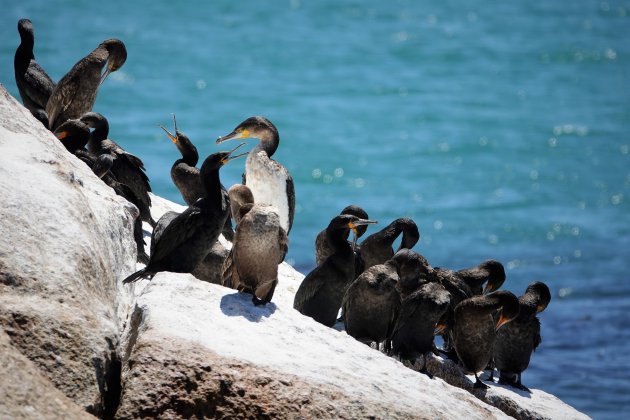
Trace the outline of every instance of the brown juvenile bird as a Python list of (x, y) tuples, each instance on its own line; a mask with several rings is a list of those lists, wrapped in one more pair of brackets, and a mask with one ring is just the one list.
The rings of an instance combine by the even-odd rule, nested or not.
[(528, 367), (532, 352), (541, 344), (540, 322), (536, 315), (545, 310), (552, 298), (548, 286), (541, 282), (535, 282), (528, 286), (524, 295), (519, 298), (520, 313), (517, 317), (498, 331), (494, 347), (493, 355), (496, 367), (500, 373), (499, 382), (524, 390), (529, 391), (521, 382), (521, 373)]
[[(45, 109), (48, 116), (50, 129), (54, 130), (60, 125), (69, 119), (75, 119), (92, 110), (99, 87), (110, 73), (116, 71), (126, 62), (127, 52), (124, 43), (117, 39), (107, 39), (88, 55), (75, 64), (72, 68), (58, 83), (51, 92)], [(105, 71), (101, 74), (102, 69), (106, 66)]]
[[(483, 384), (476, 373), (486, 368), (492, 356), (497, 332), (500, 327), (518, 316), (519, 310), (519, 303), (517, 297), (509, 291), (498, 291), (492, 294), (477, 296), (464, 300), (457, 305), (454, 312), (454, 326), (453, 333), (455, 349), (461, 363), (467, 372), (474, 373), (476, 380), (474, 387), (484, 389), (488, 386)], [(493, 314), (498, 311), (500, 315), (495, 325)]]

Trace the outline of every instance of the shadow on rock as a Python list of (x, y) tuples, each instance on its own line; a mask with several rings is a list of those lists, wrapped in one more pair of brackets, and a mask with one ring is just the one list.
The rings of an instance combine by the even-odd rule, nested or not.
[(264, 317), (268, 317), (274, 313), (277, 307), (273, 302), (271, 302), (263, 306), (255, 306), (252, 302), (250, 293), (236, 293), (226, 295), (221, 298), (220, 307), (223, 313), (228, 316), (241, 316), (252, 322), (257, 322)]

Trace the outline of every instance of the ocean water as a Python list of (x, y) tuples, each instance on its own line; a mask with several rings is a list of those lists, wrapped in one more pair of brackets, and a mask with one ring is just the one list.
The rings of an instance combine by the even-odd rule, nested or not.
[[(222, 149), (213, 142), (250, 115), (266, 115), (280, 130), (281, 145), (274, 157), (291, 171), (296, 184), (297, 208), (287, 260), (305, 274), (314, 266), (314, 237), (346, 204), (359, 204), (382, 226), (399, 217), (413, 217), (423, 235), (415, 249), (436, 266), (463, 268), (493, 257), (505, 264), (508, 278), (504, 287), (520, 295), (531, 281), (542, 280), (552, 288), (552, 302), (541, 317), (543, 340), (522, 380), (527, 386), (546, 390), (597, 419), (630, 416), (630, 101), (630, 1), (531, 2), (327, 1), (160, 2), (7, 0), (0, 18), (0, 82), (17, 97), (11, 60), (18, 43), (17, 20), (27, 16), (34, 22), (36, 59), (56, 81), (103, 40), (114, 36), (125, 41), (129, 57), (123, 68), (109, 77), (99, 92), (95, 108), (110, 120), (110, 136), (144, 161), (155, 193), (182, 203), (168, 173), (179, 152), (156, 125), (172, 127), (171, 112), (203, 156)], [(238, 182), (245, 163), (236, 161), (221, 170), (225, 186)]]

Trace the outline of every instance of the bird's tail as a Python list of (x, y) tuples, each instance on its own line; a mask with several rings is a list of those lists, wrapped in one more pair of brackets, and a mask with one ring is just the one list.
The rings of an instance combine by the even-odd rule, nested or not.
[(148, 271), (144, 268), (132, 274), (123, 280), (123, 284), (127, 284), (133, 282), (134, 282), (142, 278), (152, 278), (155, 274), (154, 272)]

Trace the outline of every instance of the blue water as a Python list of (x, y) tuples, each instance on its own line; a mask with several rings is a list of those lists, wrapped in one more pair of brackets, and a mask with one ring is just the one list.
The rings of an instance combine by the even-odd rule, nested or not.
[[(179, 128), (190, 136), (203, 156), (218, 150), (213, 141), (250, 115), (264, 114), (278, 126), (282, 143), (275, 157), (291, 171), (295, 180), (298, 205), (288, 258), (303, 273), (314, 266), (313, 240), (317, 234), (340, 209), (351, 203), (359, 204), (383, 224), (403, 215), (415, 219), (423, 237), (416, 247), (434, 266), (466, 267), (491, 257), (504, 262), (509, 276), (505, 287), (520, 295), (531, 281), (544, 280), (553, 290), (553, 300), (542, 316), (543, 342), (523, 376), (524, 384), (551, 392), (597, 419), (630, 416), (630, 146), (630, 1), (431, 2), (427, 1), (209, 2), (110, 2), (5, 0), (0, 18), (0, 82), (17, 96), (11, 60), (18, 42), (17, 19), (31, 17), (36, 29), (36, 58), (56, 80), (105, 38), (118, 37), (127, 43), (128, 62), (101, 87), (95, 109), (110, 118), (110, 136), (144, 160), (155, 193), (182, 202), (168, 172), (178, 153), (156, 124), (171, 125), (170, 113), (177, 114)], [(226, 186), (239, 181), (243, 162), (230, 164), (221, 173)]]

